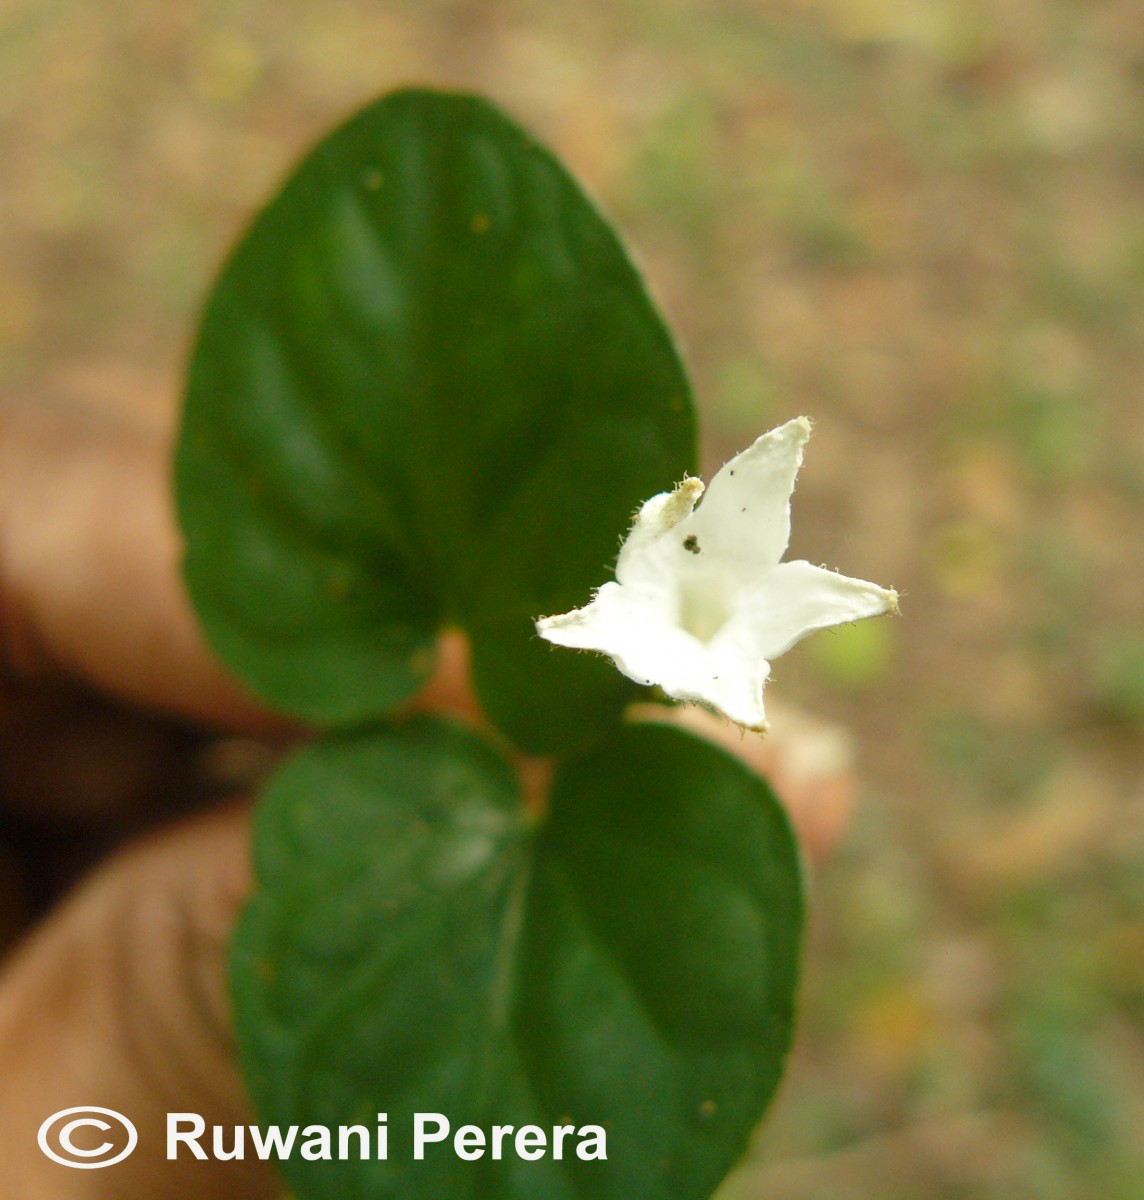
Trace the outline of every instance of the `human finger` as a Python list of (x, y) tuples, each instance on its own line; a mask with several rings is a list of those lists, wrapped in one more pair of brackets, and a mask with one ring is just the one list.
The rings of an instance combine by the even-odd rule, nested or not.
[(204, 641), (178, 576), (179, 545), (169, 499), (167, 446), (161, 434), (85, 411), (10, 404), (0, 407), (0, 667), (23, 679), (68, 675), (83, 679), (116, 696), (217, 726), (263, 732), (281, 725), (221, 666)]
[[(166, 1200), (210, 1196), (214, 1200), (276, 1200), (282, 1189), (273, 1168), (261, 1161), (201, 1161), (188, 1155), (166, 1160), (166, 1113), (195, 1112), (210, 1125), (234, 1126), (251, 1122), (237, 1069), (225, 983), (226, 947), (237, 912), (249, 887), (249, 829), (246, 809), (233, 808), (189, 822), (110, 860), (18, 950), (0, 977), (0, 1061), (4, 1062), (4, 1087), (0, 1092), (0, 1128), (6, 1191), (25, 1200), (77, 1200), (130, 1196), (135, 1200)], [(105, 1170), (75, 1170), (48, 1159), (37, 1146), (38, 1127), (52, 1114), (84, 1104), (96, 1105), (124, 1115), (138, 1128), (138, 1146), (129, 1157)]]

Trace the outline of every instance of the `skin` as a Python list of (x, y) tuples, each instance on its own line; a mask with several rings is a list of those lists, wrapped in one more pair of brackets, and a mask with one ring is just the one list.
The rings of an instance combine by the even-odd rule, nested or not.
[[(0, 405), (0, 764), (4, 808), (28, 816), (79, 821), (83, 829), (130, 828), (132, 819), (161, 807), (174, 757), (170, 717), (279, 753), (303, 732), (262, 708), (217, 662), (203, 641), (178, 577), (179, 545), (168, 505), (168, 436), (120, 409), (58, 409)], [(0, 966), (0, 1148), (6, 1193), (28, 1200), (274, 1198), (284, 1194), (273, 1168), (258, 1162), (166, 1161), (146, 1149), (162, 1146), (166, 1111), (194, 1111), (225, 1127), (252, 1121), (234, 1059), (224, 971), (228, 935), (249, 887), (249, 802), (239, 799), (183, 819), (113, 852), (17, 944)], [(36, 1147), (37, 1126), (50, 1112), (92, 1102), (127, 1113), (140, 1129), (140, 1150), (111, 1170), (77, 1171), (50, 1162)], [(470, 689), (464, 640), (452, 633), (442, 639), (439, 669), (415, 707), (483, 721)], [(785, 795), (814, 852), (829, 846), (844, 818), (845, 803), (822, 829), (823, 781), (791, 780)], [(692, 709), (678, 716), (775, 776), (783, 773), (782, 742), (748, 738)], [(544, 762), (521, 760), (527, 788), (538, 803), (550, 770)], [(0, 912), (6, 909), (0, 871)]]

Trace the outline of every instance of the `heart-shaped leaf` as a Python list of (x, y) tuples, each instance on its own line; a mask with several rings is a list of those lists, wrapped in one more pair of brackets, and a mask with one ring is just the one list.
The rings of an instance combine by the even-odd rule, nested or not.
[[(801, 917), (798, 854), (783, 812), (765, 785), (735, 759), (687, 734), (662, 726), (627, 727), (559, 774), (548, 819), (540, 828), (519, 804), (511, 770), (482, 740), (455, 727), (426, 719), (386, 731), (329, 737), (284, 767), (265, 795), (257, 836), (259, 890), (241, 923), (234, 948), (233, 977), (239, 1036), (252, 1093), (263, 1120), (285, 1126), (377, 1124), (377, 1113), (388, 1114), (388, 1158), (304, 1162), (296, 1150), (283, 1169), (302, 1200), (702, 1200), (734, 1164), (776, 1086), (790, 1038)], [(415, 1113), (442, 1113), (452, 1126), (536, 1125), (573, 1127), (561, 1158), (519, 1159), (511, 1135), (502, 1157), (465, 1161), (447, 1140), (413, 1158)], [(607, 1160), (583, 1159), (575, 1150), (587, 1125), (605, 1130)]]
[(488, 104), (471, 97), (407, 90), (380, 100), (322, 141), (253, 224), (218, 280), (206, 310), (191, 370), (177, 458), (178, 509), (186, 540), (186, 579), (207, 634), (220, 655), (267, 701), (292, 714), (323, 724), (357, 722), (382, 714), (416, 690), (431, 669), (434, 634), (446, 623), (465, 627), (476, 647), (478, 691), (493, 719), (528, 750), (546, 752), (583, 745), (612, 722), (631, 690), (603, 660), (538, 652), (531, 620), (581, 604), (608, 566), (636, 505), (673, 484), (692, 466), (694, 432), (688, 385), (672, 341), (615, 235), (552, 156)]

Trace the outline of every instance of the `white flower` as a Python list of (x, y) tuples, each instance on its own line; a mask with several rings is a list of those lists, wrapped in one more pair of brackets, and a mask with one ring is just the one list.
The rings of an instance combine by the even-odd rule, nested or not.
[(897, 610), (898, 593), (800, 561), (780, 562), (789, 540), (791, 494), (811, 425), (800, 417), (757, 439), (716, 474), (705, 494), (702, 481), (687, 477), (673, 492), (657, 495), (642, 506), (618, 555), (614, 582), (605, 583), (586, 607), (537, 621), (537, 632), (555, 644), (607, 653), (624, 674), (641, 684), (656, 684), (674, 699), (705, 702), (747, 729), (766, 730), (762, 691), (773, 659), (812, 631)]

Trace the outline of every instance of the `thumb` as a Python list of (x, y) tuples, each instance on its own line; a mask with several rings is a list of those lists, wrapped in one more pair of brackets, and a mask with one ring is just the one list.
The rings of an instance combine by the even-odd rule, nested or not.
[[(16, 954), (0, 977), (0, 1054), (6, 1083), (0, 1096), (0, 1157), (6, 1178), (5, 1192), (31, 1200), (72, 1200), (130, 1196), (137, 1200), (278, 1198), (284, 1191), (272, 1167), (260, 1161), (200, 1161), (183, 1154), (170, 1163), (166, 1158), (166, 1112), (195, 1112), (210, 1126), (246, 1124), (250, 1119), (235, 1061), (225, 981), (226, 946), (249, 881), (248, 811), (232, 809), (196, 819), (108, 862)], [(52, 1113), (82, 1105), (101, 1106), (126, 1115), (138, 1129), (138, 1146), (130, 1156), (105, 1170), (75, 1170), (51, 1161), (37, 1147), (37, 1130)], [(83, 1147), (93, 1131), (76, 1130), (74, 1144)], [(92, 1147), (119, 1131), (91, 1139)]]
[(265, 733), (281, 732), (284, 723), (266, 712), (219, 663), (204, 642), (178, 572), (180, 544), (170, 506), (169, 451), (165, 438), (95, 415), (0, 403), (0, 682), (6, 669), (29, 679), (58, 673), (87, 681), (108, 694), (215, 726)]

